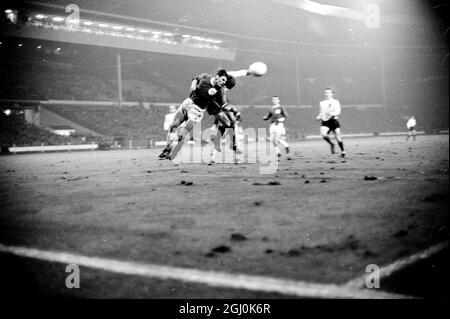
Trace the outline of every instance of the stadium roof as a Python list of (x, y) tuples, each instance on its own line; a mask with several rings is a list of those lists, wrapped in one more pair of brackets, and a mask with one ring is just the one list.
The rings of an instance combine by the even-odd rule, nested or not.
[[(242, 40), (260, 40), (267, 39), (274, 42), (274, 47), (277, 41), (288, 41), (306, 43), (339, 43), (351, 45), (367, 44), (372, 45), (434, 45), (448, 43), (448, 25), (445, 19), (448, 6), (444, 0), (433, 0), (429, 1), (413, 0), (320, 0), (313, 1), (305, 0), (197, 0), (193, 1), (175, 0), (100, 0), (96, 1), (79, 0), (75, 3), (80, 7), (81, 13), (91, 11), (169, 24), (175, 27), (191, 27), (230, 35)], [(290, 4), (315, 4), (332, 6), (363, 13), (368, 4), (373, 3), (379, 5), (383, 27), (379, 30), (369, 30), (361, 21), (320, 14), (288, 5)], [(72, 2), (65, 0), (48, 0), (46, 1), (22, 1), (28, 3), (39, 3), (64, 7)]]

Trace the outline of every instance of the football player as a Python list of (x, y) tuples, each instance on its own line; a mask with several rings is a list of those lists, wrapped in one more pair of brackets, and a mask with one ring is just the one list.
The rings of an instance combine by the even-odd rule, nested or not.
[[(167, 136), (167, 145), (159, 156), (160, 159), (173, 159), (181, 148), (185, 137), (188, 133), (192, 131), (194, 123), (198, 123), (202, 120), (205, 110), (208, 109), (208, 113), (215, 116), (225, 128), (229, 128), (233, 123), (233, 117), (229, 114), (232, 107), (228, 104), (225, 92), (235, 86), (236, 82), (235, 77), (245, 76), (254, 74), (249, 70), (241, 70), (228, 72), (222, 68), (215, 75), (210, 75), (205, 73), (193, 78), (191, 84), (189, 98), (185, 99), (176, 111), (174, 119)], [(177, 130), (185, 121), (185, 124), (177, 134)], [(173, 142), (177, 142), (176, 146), (172, 148)]]
[(413, 140), (416, 141), (416, 130), (415, 128), (417, 123), (415, 117), (413, 116), (411, 116), (407, 122), (407, 124), (406, 125), (409, 132), (406, 138), (406, 141), (408, 141), (410, 136), (412, 135), (413, 136)]
[[(237, 144), (236, 131), (238, 123), (241, 121), (241, 114), (234, 105), (227, 105), (226, 109), (222, 110), (219, 114), (215, 115), (215, 120), (213, 126), (216, 130), (216, 135), (210, 137), (214, 145), (214, 149), (211, 153), (210, 164), (215, 163), (214, 159), (217, 152), (221, 152), (221, 142), (224, 137), (226, 132), (231, 130), (230, 136), (231, 140), (230, 149), (234, 151), (235, 162), (236, 160), (236, 154), (241, 154), (242, 152), (238, 149)], [(226, 124), (218, 118), (223, 115), (227, 120)]]
[(343, 141), (341, 135), (340, 124), (338, 120), (341, 113), (341, 107), (340, 102), (336, 99), (334, 99), (334, 91), (330, 88), (326, 88), (324, 91), (325, 100), (320, 102), (320, 112), (316, 119), (321, 121), (320, 133), (323, 138), (330, 146), (332, 154), (335, 154), (335, 144), (331, 141), (330, 137), (330, 133), (333, 133), (336, 139), (341, 150), (341, 157), (345, 159), (345, 154)]
[(286, 133), (284, 125), (285, 121), (287, 117), (287, 113), (284, 108), (280, 104), (280, 98), (277, 96), (272, 96), (272, 107), (270, 111), (263, 117), (263, 120), (271, 120), (271, 124), (269, 130), (270, 135), (270, 139), (274, 146), (278, 157), (282, 156), (277, 144), (281, 144), (285, 149), (286, 154), (290, 153), (289, 152), (289, 145), (286, 140)]

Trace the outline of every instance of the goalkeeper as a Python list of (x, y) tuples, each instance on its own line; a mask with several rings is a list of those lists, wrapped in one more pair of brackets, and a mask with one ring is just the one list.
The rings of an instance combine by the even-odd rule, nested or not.
[[(192, 131), (194, 124), (202, 120), (205, 110), (208, 109), (208, 113), (215, 116), (224, 127), (228, 128), (234, 125), (235, 118), (231, 111), (231, 106), (227, 103), (226, 91), (231, 89), (235, 86), (236, 82), (235, 78), (254, 74), (251, 70), (241, 70), (228, 72), (222, 69), (215, 74), (211, 75), (205, 73), (193, 78), (191, 85), (189, 98), (185, 99), (176, 111), (173, 122), (168, 133), (166, 146), (159, 156), (160, 159), (171, 159), (175, 158), (182, 145), (187, 134)], [(181, 128), (179, 132), (176, 130), (185, 122), (185, 126)], [(177, 143), (174, 148), (173, 143)]]

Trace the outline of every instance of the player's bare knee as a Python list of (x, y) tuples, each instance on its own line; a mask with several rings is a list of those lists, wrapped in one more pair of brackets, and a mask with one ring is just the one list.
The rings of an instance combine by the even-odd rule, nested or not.
[(320, 134), (323, 138), (327, 138), (329, 135), (329, 129), (325, 127), (322, 127), (320, 130)]

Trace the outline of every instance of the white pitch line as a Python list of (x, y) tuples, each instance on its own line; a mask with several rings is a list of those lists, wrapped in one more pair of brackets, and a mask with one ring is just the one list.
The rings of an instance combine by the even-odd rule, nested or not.
[[(450, 242), (446, 241), (435, 245), (429, 248), (407, 257), (398, 260), (390, 264), (379, 269), (380, 273), (380, 283), (383, 277), (384, 278), (388, 277), (402, 269), (406, 267), (414, 264), (422, 260), (429, 258), (434, 255), (438, 253), (444, 249), (449, 247), (449, 243)], [(346, 283), (345, 286), (351, 288), (360, 289), (365, 287), (365, 282), (367, 275), (362, 276), (354, 279)]]
[(365, 290), (356, 289), (352, 287), (348, 287), (329, 284), (309, 283), (268, 277), (199, 270), (152, 264), (145, 264), (78, 255), (64, 252), (47, 251), (23, 247), (7, 246), (0, 244), (0, 252), (11, 254), (18, 256), (66, 264), (74, 264), (81, 266), (127, 275), (139, 276), (163, 279), (175, 280), (218, 287), (236, 289), (241, 289), (271, 293), (278, 293), (290, 296), (317, 298), (328, 298), (377, 299), (392, 299), (411, 298), (408, 296), (382, 292), (365, 289)]

